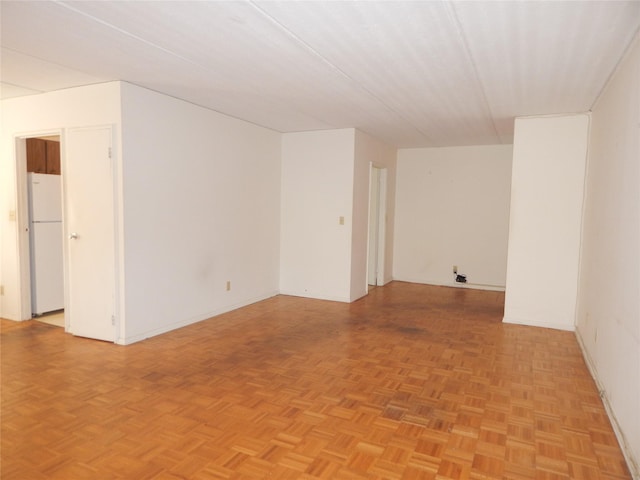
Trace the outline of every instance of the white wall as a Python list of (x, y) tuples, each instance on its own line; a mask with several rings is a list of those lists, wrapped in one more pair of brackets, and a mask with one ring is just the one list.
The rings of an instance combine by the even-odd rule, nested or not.
[(635, 479), (640, 477), (640, 299), (640, 37), (636, 37), (635, 42), (593, 109), (588, 162), (580, 286), (578, 299), (577, 334), (600, 389), (604, 391), (605, 401), (621, 436), (631, 465), (635, 465)]
[[(0, 296), (0, 317), (15, 320), (25, 320), (29, 318), (27, 305), (29, 301), (28, 283), (21, 285), (20, 260), (28, 262), (28, 251), (24, 251), (25, 257), (18, 258), (18, 243), (23, 242), (26, 235), (27, 209), (26, 202), (18, 202), (19, 195), (26, 201), (26, 195), (22, 189), (26, 187), (26, 183), (17, 191), (16, 152), (16, 137), (62, 131), (64, 143), (64, 129), (71, 127), (108, 124), (114, 126), (115, 146), (119, 149), (120, 127), (120, 82), (108, 83), (58, 91), (44, 94), (9, 99), (1, 101), (2, 119), (0, 153), (0, 204), (1, 258), (0, 281), (4, 288), (4, 296)], [(122, 158), (118, 149), (115, 159)], [(18, 229), (18, 224), (22, 224), (22, 228)]]
[[(348, 302), (351, 300), (351, 239), (352, 235), (355, 129), (341, 129), (309, 132), (290, 133), (282, 135), (281, 238), (280, 291), (284, 294)], [(344, 216), (344, 224), (340, 225), (339, 218)]]
[(397, 150), (368, 135), (356, 130), (355, 135), (353, 206), (353, 227), (351, 251), (351, 302), (367, 294), (367, 252), (368, 254), (370, 169), (371, 163), (375, 166), (386, 170), (387, 185), (386, 194), (386, 224), (384, 244), (385, 252), (384, 284), (392, 280), (394, 230), (396, 162)]
[[(280, 134), (188, 103), (128, 84), (122, 84), (122, 112), (124, 167), (124, 207), (125, 301), (126, 321), (123, 342), (128, 343), (191, 323), (277, 294), (279, 277), (280, 191)], [(231, 291), (226, 290), (226, 281), (231, 281)]]
[(589, 122), (589, 114), (560, 116), (517, 118), (515, 124), (506, 291), (504, 322), (570, 330), (574, 329), (578, 274), (585, 170)]
[(479, 288), (503, 288), (505, 284), (509, 213), (512, 145), (402, 149), (398, 150), (398, 161), (394, 261), (393, 277), (397, 280), (440, 285), (455, 285), (452, 267), (457, 264), (459, 273), (468, 275), (468, 286)]

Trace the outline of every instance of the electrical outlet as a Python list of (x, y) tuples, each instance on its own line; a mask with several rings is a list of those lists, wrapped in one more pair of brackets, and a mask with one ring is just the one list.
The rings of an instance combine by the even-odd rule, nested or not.
[(228, 281), (226, 283), (226, 291), (230, 291), (231, 289), (231, 283), (232, 282)]
[(457, 265), (453, 265), (453, 274), (457, 274), (458, 270), (458, 269)]

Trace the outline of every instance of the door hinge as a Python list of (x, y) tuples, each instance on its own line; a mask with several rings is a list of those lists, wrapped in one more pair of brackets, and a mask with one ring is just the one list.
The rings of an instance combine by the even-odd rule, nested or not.
[(112, 326), (115, 326), (115, 315), (112, 315), (111, 318)]
[(108, 149), (108, 156), (111, 160), (112, 156), (112, 149), (110, 146)]

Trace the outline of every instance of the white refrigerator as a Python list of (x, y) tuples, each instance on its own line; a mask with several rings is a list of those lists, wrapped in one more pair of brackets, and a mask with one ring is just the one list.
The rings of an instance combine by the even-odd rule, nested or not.
[(39, 315), (64, 308), (63, 244), (61, 181), (60, 175), (28, 173), (30, 229), (31, 282), (32, 314)]

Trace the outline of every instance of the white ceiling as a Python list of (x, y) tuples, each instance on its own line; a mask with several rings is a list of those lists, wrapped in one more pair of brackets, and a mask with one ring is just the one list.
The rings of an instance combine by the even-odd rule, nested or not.
[(124, 80), (282, 132), (354, 127), (399, 147), (443, 146), (512, 143), (514, 116), (589, 111), (640, 26), (640, 1), (562, 1), (450, 2), (422, 1), (351, 2), (305, 1), (298, 2), (130, 1), (5, 1), (0, 2), (2, 57), (2, 98), (12, 97), (113, 80)]

